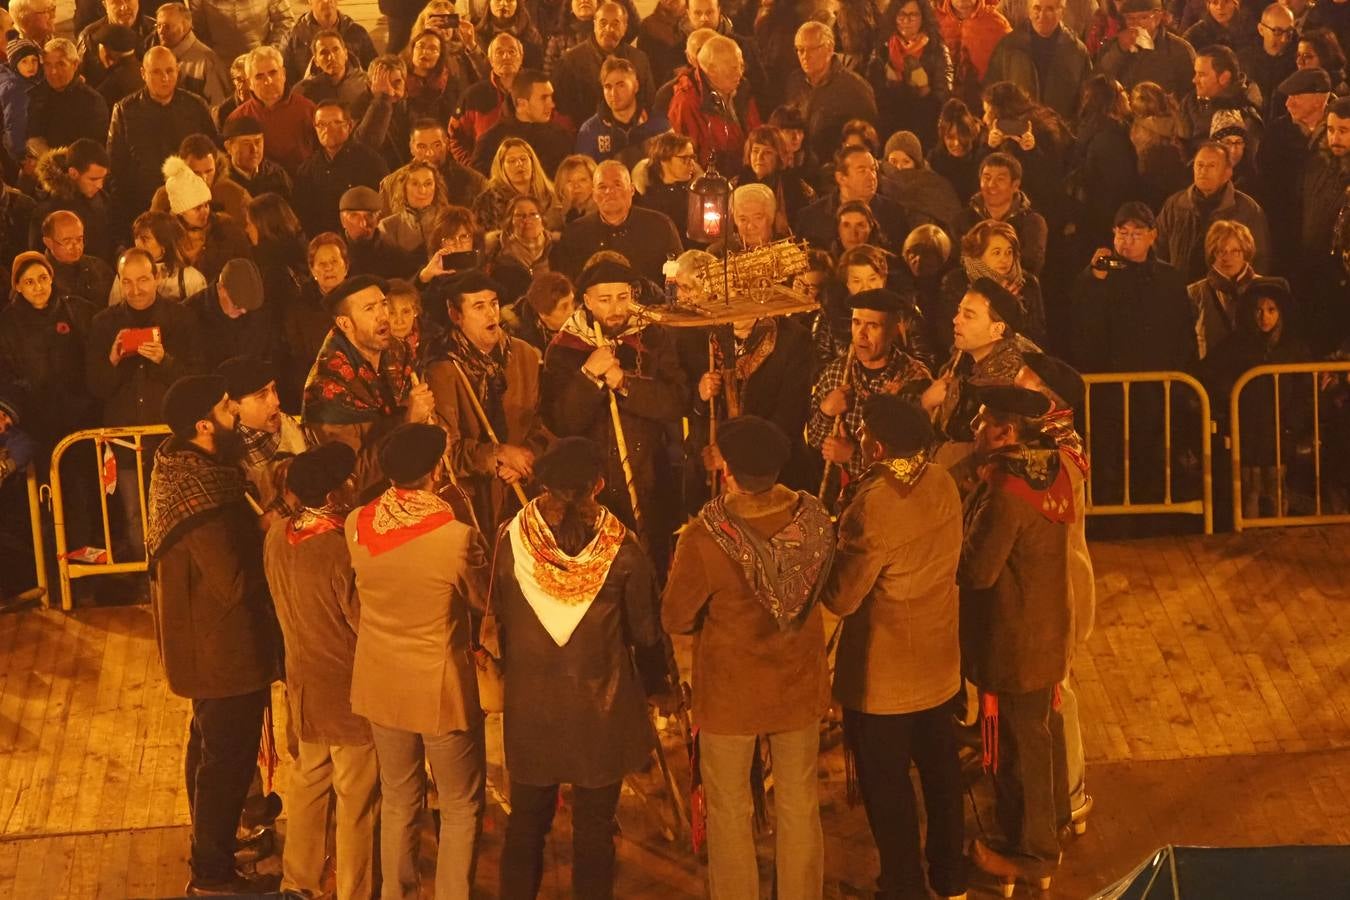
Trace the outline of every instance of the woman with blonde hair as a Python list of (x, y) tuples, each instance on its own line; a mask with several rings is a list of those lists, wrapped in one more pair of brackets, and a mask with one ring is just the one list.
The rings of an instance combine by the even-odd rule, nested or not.
[[(1016, 296), (1021, 303), (1022, 323), (1019, 331), (1031, 341), (1040, 344), (1045, 339), (1045, 313), (1040, 286), (1036, 276), (1022, 269), (1020, 241), (1014, 228), (1009, 223), (986, 219), (973, 226), (962, 239), (960, 265), (945, 276), (942, 285), (942, 310), (937, 314), (950, 323), (960, 302), (972, 283), (983, 277), (991, 278)], [(951, 328), (944, 331), (945, 343), (949, 348), (952, 337)]]
[(534, 198), (539, 205), (541, 214), (547, 217), (552, 216), (559, 205), (554, 188), (532, 147), (522, 138), (510, 137), (502, 141), (493, 158), (486, 188), (474, 203), (473, 210), (481, 226), (488, 231), (499, 229), (504, 226), (504, 218), (511, 201), (518, 196), (526, 195)]
[(1217, 220), (1209, 227), (1205, 240), (1205, 258), (1209, 267), (1204, 277), (1188, 285), (1187, 291), (1195, 316), (1195, 328), (1199, 358), (1203, 360), (1230, 339), (1240, 329), (1239, 299), (1245, 287), (1258, 276), (1252, 265), (1256, 250), (1254, 237), (1247, 225), (1231, 220)]
[(396, 171), (391, 177), (389, 196), (392, 213), (380, 221), (377, 227), (377, 235), (382, 243), (411, 258), (415, 258), (418, 265), (424, 262), (428, 237), (436, 222), (451, 205), (445, 180), (436, 167), (426, 162), (414, 161)]
[(596, 210), (593, 194), (593, 178), (597, 163), (593, 158), (582, 154), (573, 154), (564, 158), (559, 164), (554, 179), (555, 196), (558, 202), (558, 221), (548, 223), (551, 230), (561, 230), (562, 226), (580, 217)]

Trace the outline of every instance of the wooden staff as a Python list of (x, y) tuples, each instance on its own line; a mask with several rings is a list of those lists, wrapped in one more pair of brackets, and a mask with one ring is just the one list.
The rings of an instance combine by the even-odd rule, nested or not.
[[(451, 448), (447, 440), (447, 445), (442, 457), (442, 462), (452, 485), (457, 488), (459, 487), (457, 478), (455, 474), (451, 458)], [(418, 386), (422, 381), (413, 370), (410, 374), (412, 388)], [(427, 424), (438, 425), (434, 412), (427, 417)]]
[[(717, 433), (716, 394), (709, 397), (709, 434), (708, 445), (710, 449), (715, 446)], [(710, 374), (716, 370), (715, 336), (710, 328), (708, 336), (708, 370)], [(718, 492), (718, 472), (714, 469), (708, 469), (707, 476), (710, 492), (714, 497)]]
[[(850, 344), (846, 357), (842, 383), (840, 387), (846, 387), (850, 384), (854, 351), (852, 344)], [(824, 501), (826, 491), (833, 463), (826, 460), (818, 493), (818, 499)], [(842, 430), (844, 413), (840, 413), (835, 416), (831, 432), (831, 436), (839, 436)]]
[[(645, 533), (638, 501), (637, 491), (625, 437), (623, 431), (616, 393), (611, 389), (609, 393), (610, 409), (617, 450), (619, 455), (637, 531), (641, 535)], [(593, 324), (594, 334), (599, 347), (607, 344), (600, 323), (596, 320)]]
[[(501, 443), (470, 383), (465, 373), (457, 360), (452, 359), (451, 362), (461, 381), (469, 397), (471, 405), (485, 432), (494, 444)], [(511, 485), (517, 497), (522, 508), (528, 503), (528, 498), (518, 482)]]

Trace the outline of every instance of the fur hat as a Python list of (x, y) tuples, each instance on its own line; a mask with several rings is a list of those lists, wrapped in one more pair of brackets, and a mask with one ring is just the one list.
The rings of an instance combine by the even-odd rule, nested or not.
[(182, 157), (173, 154), (165, 160), (162, 167), (171, 213), (178, 215), (211, 201), (212, 197), (211, 189), (202, 178), (193, 171)]

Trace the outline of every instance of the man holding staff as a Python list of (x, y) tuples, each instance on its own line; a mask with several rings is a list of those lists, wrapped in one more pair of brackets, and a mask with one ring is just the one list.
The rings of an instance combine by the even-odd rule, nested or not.
[[(807, 425), (807, 443), (820, 451), (827, 468), (820, 492), (826, 496), (834, 496), (859, 477), (866, 466), (858, 452), (855, 436), (862, 421), (862, 401), (876, 393), (899, 394), (907, 387), (922, 388), (932, 377), (927, 367), (900, 348), (899, 326), (905, 303), (901, 296), (885, 288), (861, 291), (848, 299), (852, 308), (850, 349), (823, 368), (812, 391), (813, 410)], [(843, 474), (842, 480), (835, 480), (831, 471), (836, 465)]]
[(449, 460), (462, 487), (469, 493), (476, 517), (485, 534), (494, 534), (508, 504), (521, 505), (524, 483), (531, 480), (534, 458), (549, 442), (539, 414), (540, 353), (530, 344), (507, 334), (501, 323), (499, 298), (503, 288), (482, 273), (475, 271), (460, 276), (451, 288), (447, 304), (449, 316), (454, 325), (433, 348), (425, 375), (434, 398), (437, 417), (449, 436)]
[(607, 448), (606, 487), (598, 499), (644, 538), (656, 566), (662, 567), (669, 538), (669, 511), (657, 503), (657, 483), (671, 480), (666, 450), (667, 435), (672, 433), (687, 405), (686, 381), (670, 334), (660, 326), (644, 326), (634, 315), (635, 284), (641, 277), (628, 266), (608, 259), (587, 265), (575, 288), (585, 303), (565, 324), (546, 352), (541, 387), (544, 422), (556, 436), (586, 436)]

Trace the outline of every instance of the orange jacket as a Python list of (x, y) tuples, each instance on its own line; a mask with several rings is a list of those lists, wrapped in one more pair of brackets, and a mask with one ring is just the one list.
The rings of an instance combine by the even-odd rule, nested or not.
[(943, 0), (935, 8), (943, 39), (949, 49), (955, 69), (958, 83), (963, 80), (963, 72), (972, 67), (976, 76), (982, 82), (995, 47), (1004, 36), (1011, 31), (1011, 25), (991, 0), (984, 0), (968, 18), (962, 19), (955, 13), (951, 0)]

